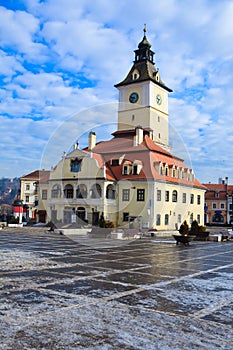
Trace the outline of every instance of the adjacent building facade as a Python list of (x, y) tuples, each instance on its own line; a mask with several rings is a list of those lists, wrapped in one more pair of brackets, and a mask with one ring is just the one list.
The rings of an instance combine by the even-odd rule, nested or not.
[[(144, 31), (144, 35), (135, 52), (135, 59), (133, 65), (125, 79), (115, 86), (119, 91), (118, 127), (110, 140), (96, 143), (96, 137), (95, 132), (90, 132), (86, 148), (80, 149), (75, 143), (72, 151), (63, 157), (57, 165), (51, 170), (49, 179), (42, 181), (40, 186), (41, 210), (46, 210), (46, 218), (56, 223), (66, 224), (75, 223), (97, 225), (102, 214), (105, 220), (113, 222), (115, 226), (125, 226), (132, 222), (136, 222), (141, 228), (148, 228), (152, 227), (160, 230), (177, 228), (185, 219), (190, 224), (195, 220), (204, 225), (204, 200), (205, 188), (195, 177), (193, 170), (188, 168), (182, 159), (172, 154), (169, 146), (168, 107), (168, 94), (173, 91), (163, 83), (154, 62), (154, 53)], [(27, 186), (27, 179), (23, 179), (21, 186)], [(31, 198), (28, 192), (29, 197), (21, 198), (27, 201)], [(45, 196), (46, 191), (46, 200), (41, 199)]]
[[(39, 202), (41, 206), (46, 198), (47, 198), (47, 194), (48, 188), (41, 188), (45, 178), (49, 178), (50, 171), (45, 170), (37, 170), (25, 175), (20, 178), (20, 197), (24, 204), (23, 209), (23, 216), (27, 221), (31, 219), (34, 220), (38, 220), (44, 222), (46, 221), (46, 215), (45, 208), (41, 209), (45, 212), (43, 212), (44, 218), (38, 216), (38, 212)], [(39, 191), (39, 184), (41, 183), (40, 187), (41, 197)]]
[(206, 189), (205, 200), (205, 224), (233, 224), (233, 206), (232, 208), (233, 200), (233, 186), (228, 184), (228, 178), (223, 179), (225, 180), (219, 179), (217, 184), (210, 183), (205, 185)]

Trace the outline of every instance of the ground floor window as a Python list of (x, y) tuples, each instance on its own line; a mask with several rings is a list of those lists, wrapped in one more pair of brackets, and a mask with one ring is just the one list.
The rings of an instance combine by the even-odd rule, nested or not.
[(167, 214), (165, 214), (165, 223), (164, 221), (165, 225), (167, 225), (169, 224), (169, 215)]
[(190, 224), (192, 224), (193, 220), (193, 212), (190, 216)]
[(129, 220), (129, 212), (124, 212), (123, 215), (123, 222), (128, 222)]
[(161, 224), (161, 215), (159, 214), (157, 214), (156, 219), (156, 225), (160, 226), (159, 225)]
[(181, 214), (178, 214), (178, 223), (181, 223)]

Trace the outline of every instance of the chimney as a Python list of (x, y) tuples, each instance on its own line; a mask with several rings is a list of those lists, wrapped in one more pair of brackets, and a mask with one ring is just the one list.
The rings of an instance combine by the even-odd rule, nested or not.
[(73, 146), (73, 150), (77, 150), (79, 145), (78, 140)]
[(96, 143), (96, 136), (95, 132), (92, 132), (92, 130), (89, 134), (88, 139), (88, 149), (91, 150), (95, 147)]
[(136, 135), (135, 133), (134, 140), (134, 146), (136, 146), (142, 143), (143, 141), (143, 128), (141, 126), (137, 126), (135, 129)]

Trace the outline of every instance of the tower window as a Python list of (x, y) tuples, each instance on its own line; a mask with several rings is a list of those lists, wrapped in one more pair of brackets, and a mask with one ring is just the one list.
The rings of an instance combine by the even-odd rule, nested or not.
[(132, 117), (132, 121), (136, 120), (135, 119), (135, 115), (133, 113)]
[(134, 70), (134, 72), (132, 74), (132, 78), (133, 80), (137, 80), (139, 77), (140, 76), (138, 70)]

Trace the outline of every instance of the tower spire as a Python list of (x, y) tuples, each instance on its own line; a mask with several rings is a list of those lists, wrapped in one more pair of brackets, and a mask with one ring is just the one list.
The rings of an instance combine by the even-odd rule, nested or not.
[(138, 48), (139, 49), (135, 50), (135, 62), (139, 61), (143, 61), (147, 60), (153, 63), (154, 63), (153, 60), (154, 53), (151, 49), (151, 45), (148, 40), (146, 36), (146, 30), (147, 32), (146, 25), (145, 23), (143, 29), (144, 35), (142, 41), (138, 44)]
[(147, 30), (146, 27), (146, 24), (144, 24), (144, 29), (143, 27), (144, 34), (144, 36)]

